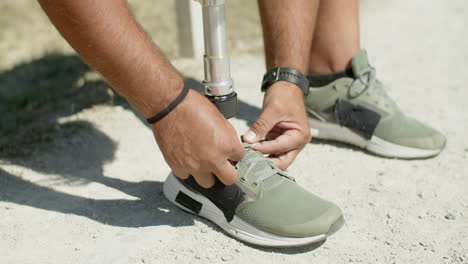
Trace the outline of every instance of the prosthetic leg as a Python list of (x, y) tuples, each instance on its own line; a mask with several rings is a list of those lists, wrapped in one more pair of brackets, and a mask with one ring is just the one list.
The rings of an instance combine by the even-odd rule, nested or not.
[(202, 4), (202, 9), (205, 53), (204, 56), (204, 71), (205, 79), (203, 82), (205, 96), (216, 105), (219, 110), (226, 118), (230, 118), (236, 116), (238, 112), (237, 94), (234, 92), (233, 83), (230, 74), (230, 63), (227, 51), (226, 24), (225, 15), (225, 0), (194, 0)]

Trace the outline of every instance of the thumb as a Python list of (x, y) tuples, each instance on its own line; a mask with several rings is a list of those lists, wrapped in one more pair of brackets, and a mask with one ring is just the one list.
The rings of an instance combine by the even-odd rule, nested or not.
[(273, 115), (272, 115), (271, 111), (265, 110), (256, 121), (243, 136), (243, 140), (248, 143), (255, 143), (264, 138), (271, 129), (275, 126), (276, 122)]

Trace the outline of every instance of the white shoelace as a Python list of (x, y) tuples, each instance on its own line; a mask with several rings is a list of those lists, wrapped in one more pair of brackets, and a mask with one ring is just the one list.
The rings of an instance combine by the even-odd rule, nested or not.
[[(294, 178), (293, 178), (288, 175), (287, 175), (280, 169), (274, 165), (265, 157), (258, 157), (252, 159), (248, 168), (244, 175), (247, 175), (249, 175), (255, 166), (260, 162), (268, 162), (269, 168), (265, 168), (261, 170), (256, 172), (253, 174), (255, 179), (253, 182), (254, 185), (258, 185), (259, 183), (264, 181), (276, 174), (279, 173), (283, 176), (284, 176), (294, 181)], [(242, 180), (246, 180), (244, 176), (240, 179)]]
[[(375, 88), (375, 89), (379, 95), (383, 97), (387, 97), (387, 95), (385, 91), (381, 86), (379, 81), (377, 80), (376, 75), (376, 71), (374, 67), (370, 66), (365, 70), (363, 71), (357, 79), (353, 80), (351, 84), (348, 87), (348, 97), (351, 99), (357, 98), (365, 92), (371, 87)], [(355, 95), (351, 95), (351, 91), (357, 81), (358, 81), (365, 86), (364, 87), (360, 92)]]

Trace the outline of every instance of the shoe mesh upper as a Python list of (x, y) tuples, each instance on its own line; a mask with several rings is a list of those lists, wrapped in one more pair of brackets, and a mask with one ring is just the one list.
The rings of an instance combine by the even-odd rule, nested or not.
[[(261, 189), (259, 197), (253, 201), (246, 202), (239, 207), (236, 212), (236, 216), (240, 218), (246, 222), (269, 232), (281, 230), (281, 235), (299, 234), (312, 232), (315, 228), (314, 224), (309, 224), (323, 215), (332, 207), (336, 207), (335, 205), (316, 196), (306, 190), (296, 183), (291, 177), (283, 175), (283, 172), (279, 172), (262, 182), (257, 187)], [(255, 162), (248, 175), (245, 174), (251, 165), (250, 160), (257, 160), (263, 154), (247, 149), (247, 153), (243, 160), (239, 162), (238, 167), (239, 176), (250, 180), (243, 182), (238, 182), (238, 184), (246, 186), (252, 183), (251, 179), (256, 178), (256, 174), (261, 173), (276, 168), (271, 162), (266, 159), (260, 162)], [(324, 225), (331, 225), (331, 222)]]
[(293, 181), (278, 175), (273, 177), (269, 181), (269, 185), (273, 185), (272, 181), (283, 181), (269, 191), (266, 184), (261, 197), (256, 201), (241, 207), (235, 214), (245, 221), (256, 226), (289, 225), (302, 224), (313, 220), (323, 214), (332, 204), (308, 192)]

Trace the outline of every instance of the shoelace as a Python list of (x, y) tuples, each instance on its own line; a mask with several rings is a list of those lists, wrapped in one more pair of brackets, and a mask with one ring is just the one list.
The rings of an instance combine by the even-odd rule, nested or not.
[[(282, 174), (281, 175), (294, 181), (294, 178), (286, 174), (280, 169), (272, 164), (271, 160), (270, 162), (266, 157), (258, 157), (251, 160), (250, 159), (250, 164), (246, 171), (244, 175), (249, 175), (249, 174), (259, 162), (268, 162), (269, 164), (269, 168), (266, 168), (256, 172), (253, 175), (255, 179), (253, 182), (254, 185), (258, 185), (261, 181), (262, 182), (278, 173)], [(245, 180), (245, 177), (241, 177), (241, 180)]]
[[(366, 92), (371, 86), (375, 89), (380, 96), (381, 97), (378, 98), (383, 97), (387, 98), (387, 95), (384, 89), (379, 84), (377, 79), (376, 78), (376, 71), (374, 67), (370, 66), (362, 72), (357, 79), (353, 80), (349, 86), (348, 87), (348, 98), (353, 99), (354, 99), (360, 96)], [(351, 91), (357, 81), (364, 85), (364, 88), (359, 92), (355, 95), (351, 95)]]
[[(270, 167), (272, 168), (266, 168), (253, 174), (255, 178), (253, 184), (256, 185), (281, 171), (279, 168), (275, 167)], [(244, 175), (248, 175), (259, 162), (270, 162), (263, 157), (259, 157), (251, 160), (248, 168)]]

